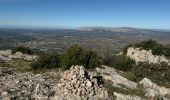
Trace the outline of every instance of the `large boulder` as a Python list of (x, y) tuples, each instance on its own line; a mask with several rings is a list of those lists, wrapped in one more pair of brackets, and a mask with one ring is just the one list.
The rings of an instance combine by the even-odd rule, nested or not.
[(73, 66), (69, 69), (71, 70), (66, 70), (63, 74), (61, 79), (59, 83), (57, 84), (56, 89), (57, 92), (55, 98), (57, 100), (90, 100), (107, 99), (108, 99), (108, 94), (104, 87), (100, 84), (99, 80), (97, 75), (89, 72), (82, 66)]

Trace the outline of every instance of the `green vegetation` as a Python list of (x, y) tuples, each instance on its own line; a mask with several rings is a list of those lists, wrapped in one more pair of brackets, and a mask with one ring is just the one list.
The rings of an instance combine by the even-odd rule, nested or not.
[[(45, 69), (60, 68), (65, 70), (70, 68), (73, 65), (82, 65), (86, 68), (88, 69), (92, 69), (96, 67), (100, 64), (109, 65), (107, 66), (113, 67), (116, 69), (121, 70), (127, 73), (127, 78), (133, 81), (135, 81), (137, 82), (146, 77), (150, 79), (159, 85), (165, 85), (170, 87), (170, 77), (169, 79), (170, 73), (170, 67), (169, 65), (164, 63), (160, 64), (138, 63), (140, 64), (136, 65), (135, 61), (127, 57), (126, 56), (125, 54), (121, 55), (107, 55), (101, 59), (94, 50), (87, 49), (77, 45), (74, 45), (72, 46), (62, 53), (60, 54), (55, 53), (49, 54), (42, 53), (38, 58), (38, 59), (31, 64), (31, 65), (34, 70)], [(136, 46), (140, 46), (148, 50), (151, 48), (152, 48), (152, 50), (156, 49), (155, 52), (160, 54), (160, 52), (164, 52), (163, 54), (165, 54), (165, 51), (167, 52), (166, 50), (162, 49), (163, 45), (157, 44), (157, 42), (152, 40), (147, 40), (149, 41), (144, 41), (139, 43), (133, 44)], [(161, 49), (157, 49), (155, 48), (159, 48)]]
[(19, 46), (12, 49), (12, 54), (16, 53), (17, 52), (22, 52), (24, 54), (32, 54), (31, 50), (27, 47)]
[(130, 58), (123, 55), (121, 56), (117, 56), (116, 59), (117, 59), (115, 64), (115, 68), (119, 70), (127, 71), (133, 67), (133, 64), (135, 64), (135, 61), (131, 59)]
[(113, 67), (116, 69), (120, 70), (125, 71), (127, 75), (125, 77), (133, 81), (135, 81), (137, 82), (141, 80), (146, 77), (150, 79), (154, 82), (158, 84), (163, 86), (170, 87), (170, 66), (166, 63), (157, 64), (147, 63), (142, 63), (136, 64), (135, 61), (131, 60), (130, 58), (126, 57), (127, 49), (127, 48), (132, 47), (138, 47), (142, 49), (149, 50), (151, 49), (153, 53), (153, 54), (158, 55), (164, 55), (169, 57), (170, 53), (170, 46), (165, 46), (161, 44), (159, 44), (155, 41), (151, 40), (146, 40), (148, 41), (143, 41), (139, 43), (131, 44), (127, 46), (125, 46), (123, 55), (108, 55), (104, 57), (103, 64)]
[(83, 48), (77, 45), (74, 45), (72, 46), (66, 50), (66, 52), (61, 55), (61, 62), (60, 64), (62, 65), (59, 65), (63, 67), (61, 68), (67, 69), (71, 67), (73, 65), (82, 65), (87, 68), (92, 69), (90, 68), (94, 68), (99, 65), (100, 61), (99, 57), (96, 52), (93, 51), (88, 49)]
[(51, 54), (47, 54), (43, 53), (39, 55), (36, 61), (34, 61), (31, 65), (34, 71), (35, 70), (41, 70), (48, 69), (57, 68), (59, 65), (59, 55), (57, 53)]
[(20, 46), (16, 46), (18, 47), (12, 48), (12, 54), (16, 53), (17, 52), (22, 52), (23, 54), (27, 54), (34, 55), (32, 54), (38, 55), (44, 53), (44, 52), (38, 49), (31, 49), (27, 47)]
[(139, 48), (146, 50), (152, 50), (152, 53), (155, 55), (163, 55), (169, 57), (170, 55), (170, 46), (168, 46), (157, 43), (157, 41), (155, 41), (151, 39), (149, 40), (143, 41), (138, 43), (132, 44), (128, 44), (130, 45), (125, 46), (123, 51), (125, 55), (127, 53), (127, 49), (130, 47), (134, 47)]
[(133, 66), (135, 63), (135, 61), (131, 59), (130, 58), (125, 56), (126, 55), (114, 55), (110, 56), (107, 56), (103, 58), (103, 64), (109, 66), (113, 67), (119, 70), (126, 71), (130, 70)]
[(134, 73), (133, 78), (134, 81), (139, 81), (146, 77), (150, 79), (154, 82), (158, 84), (158, 85), (162, 85), (168, 87), (170, 87), (170, 67), (169, 65), (165, 63), (160, 64), (156, 64), (142, 63), (137, 64), (139, 65), (135, 65), (131, 71)]
[(63, 54), (59, 54), (61, 55), (55, 53), (53, 54), (41, 54), (36, 61), (34, 61), (31, 65), (34, 70), (41, 69), (46, 69), (57, 68), (61, 67), (59, 68), (66, 70), (64, 69), (68, 69), (73, 65), (82, 65), (86, 68), (90, 69), (94, 68), (100, 64), (100, 59), (96, 52), (92, 51), (93, 50), (83, 48), (77, 45), (74, 45), (72, 46), (66, 50)]

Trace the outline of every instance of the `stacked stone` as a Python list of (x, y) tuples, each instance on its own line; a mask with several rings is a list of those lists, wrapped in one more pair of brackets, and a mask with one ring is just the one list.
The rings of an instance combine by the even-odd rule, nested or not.
[(85, 70), (83, 66), (72, 66), (70, 69), (70, 70), (65, 71), (63, 74), (63, 76), (58, 84), (59, 89), (61, 90), (64, 95), (64, 97), (70, 96), (74, 96), (79, 98), (80, 99), (88, 99), (96, 96), (96, 97), (104, 99), (108, 97), (107, 91), (104, 88), (98, 81), (98, 80), (94, 74), (90, 73), (89, 73)]

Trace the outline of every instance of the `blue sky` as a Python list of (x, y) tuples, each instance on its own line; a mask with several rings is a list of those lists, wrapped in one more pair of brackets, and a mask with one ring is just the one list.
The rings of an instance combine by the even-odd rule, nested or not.
[(170, 0), (0, 0), (0, 26), (7, 26), (30, 27), (75, 27), (94, 26), (117, 27), (130, 27), (149, 28), (166, 29), (170, 29)]

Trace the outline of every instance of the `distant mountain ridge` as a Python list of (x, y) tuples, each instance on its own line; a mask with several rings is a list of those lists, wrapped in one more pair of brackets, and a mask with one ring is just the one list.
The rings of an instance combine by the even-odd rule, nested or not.
[(149, 33), (162, 32), (170, 32), (170, 30), (168, 31), (168, 30), (154, 29), (144, 29), (140, 28), (126, 27), (82, 27), (77, 30), (82, 31), (107, 31), (114, 32), (129, 33)]

